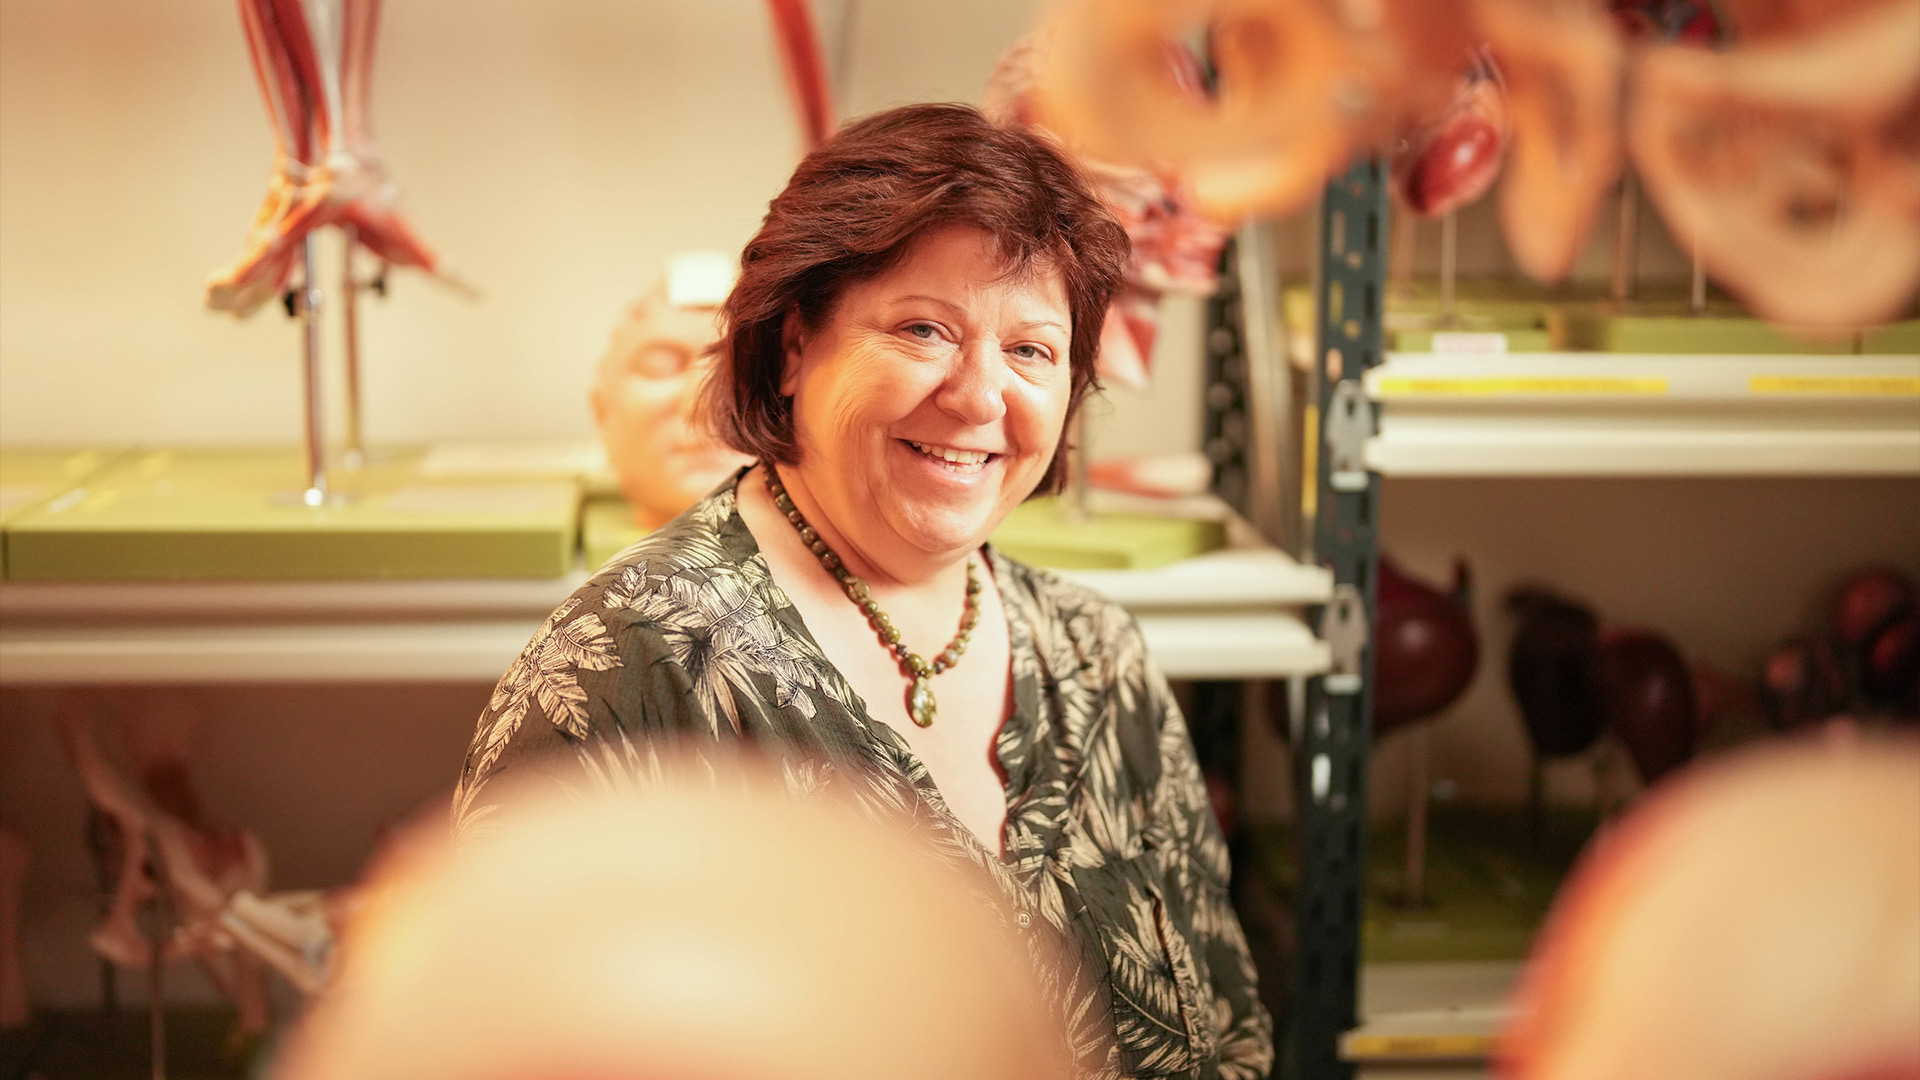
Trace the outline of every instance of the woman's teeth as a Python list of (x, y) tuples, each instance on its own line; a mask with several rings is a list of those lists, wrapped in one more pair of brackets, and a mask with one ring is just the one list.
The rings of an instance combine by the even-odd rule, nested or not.
[(983, 466), (993, 456), (987, 452), (962, 450), (909, 441), (909, 445), (925, 456), (941, 461), (957, 471), (974, 471)]

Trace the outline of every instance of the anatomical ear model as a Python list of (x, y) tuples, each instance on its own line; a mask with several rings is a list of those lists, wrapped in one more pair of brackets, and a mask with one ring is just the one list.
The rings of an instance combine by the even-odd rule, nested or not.
[(1899, 316), (1920, 279), (1920, 0), (1810, 7), (1778, 4), (1728, 4), (1737, 43), (1725, 52), (1672, 45), (1651, 50), (1635, 64), (1629, 140), (1647, 189), (1682, 243), (1698, 250), (1710, 273), (1766, 319), (1813, 328), (1844, 329)]
[(62, 737), (92, 803), (116, 824), (122, 857), (108, 914), (88, 940), (97, 953), (119, 965), (143, 969), (156, 960), (136, 921), (138, 907), (164, 889), (179, 928), (160, 962), (191, 956), (199, 960), (213, 982), (236, 1003), (241, 1031), (262, 1034), (270, 1021), (263, 970), (251, 956), (235, 952), (217, 928), (229, 898), (240, 889), (265, 892), (268, 868), (265, 852), (251, 834), (238, 829), (211, 827), (203, 818), (188, 782), (184, 757), (169, 753), (148, 760), (137, 784), (111, 758), (97, 737), (108, 712), (117, 713), (123, 726), (150, 720), (157, 726), (189, 727), (195, 720), (195, 704), (182, 693), (156, 690), (134, 695), (68, 694), (55, 714)]
[(609, 1080), (1066, 1080), (1060, 1037), (1039, 1001), (1028, 961), (965, 880), (925, 856), (902, 832), (856, 819), (828, 803), (790, 798), (777, 785), (729, 775), (713, 784), (692, 763), (639, 795), (519, 805), (458, 848), (419, 849), (375, 874), (342, 941), (339, 980), (316, 1004), (280, 1059), (280, 1080), (504, 1080), (517, 1077), (588, 1077)]
[(397, 192), (371, 134), (369, 102), (373, 51), (381, 0), (239, 0), (240, 13), (255, 71), (274, 132), (275, 156), (268, 190), (238, 259), (210, 277), (206, 297), (209, 307), (243, 316), (284, 292), (303, 239), (315, 229), (334, 223), (351, 227), (358, 242), (388, 263), (442, 274), (441, 262), (398, 211)]
[(1514, 1080), (1911, 1080), (1920, 1070), (1920, 741), (1870, 737), (1843, 727), (1705, 763), (1657, 790), (1593, 843), (1561, 890), (1526, 968), (1498, 1056), (1497, 1075)]
[[(1149, 384), (1149, 363), (1159, 326), (1158, 300), (1167, 292), (1204, 296), (1216, 291), (1218, 262), (1230, 230), (1203, 216), (1190, 186), (1178, 175), (1110, 162), (1075, 147), (1077, 160), (1091, 177), (1097, 194), (1125, 227), (1132, 245), (1126, 282), (1109, 306), (1096, 363), (1102, 380), (1138, 389)], [(1034, 82), (1039, 47), (1032, 38), (1017, 43), (1001, 60), (987, 85), (982, 110), (1002, 123), (1048, 130), (1047, 118), (1036, 96)], [(1198, 89), (1200, 74), (1183, 52), (1162, 52), (1166, 77)]]
[[(1408, 143), (1396, 178), (1407, 206), (1435, 203), (1422, 179), (1431, 165), (1454, 161), (1491, 168), (1494, 123), (1471, 124), (1465, 113), (1489, 107), (1471, 100), (1448, 120), (1458, 77), (1482, 47), (1499, 73), (1510, 139), (1500, 200), (1501, 222), (1515, 261), (1537, 279), (1556, 280), (1570, 272), (1622, 163), (1622, 82), (1633, 90), (1625, 137), (1646, 187), (1682, 243), (1762, 318), (1813, 328), (1850, 328), (1900, 315), (1920, 280), (1920, 0), (1732, 0), (1715, 6), (1733, 36), (1726, 51), (1702, 47), (1718, 26), (1710, 9), (1673, 21), (1682, 5), (1616, 0), (1617, 20), (1596, 0), (1069, 0), (1047, 32), (1038, 81), (1041, 113), (1070, 144), (1102, 159), (1183, 175), (1203, 210), (1221, 221), (1302, 210), (1351, 158)], [(1214, 76), (1202, 84), (1167, 76), (1169, 53), (1189, 58), (1197, 47)], [(1418, 132), (1457, 126), (1434, 162), (1426, 163)], [(1628, 47), (1621, 28), (1645, 23), (1669, 43)]]
[(748, 459), (717, 442), (694, 422), (693, 413), (700, 386), (711, 364), (705, 352), (717, 338), (716, 315), (732, 284), (735, 267), (733, 258), (713, 251), (683, 254), (670, 260), (667, 273), (621, 318), (601, 362), (589, 399), (611, 465), (642, 529), (658, 528), (707, 494)]
[(20, 1027), (27, 1023), (30, 1013), (20, 949), (22, 891), (30, 861), (27, 846), (13, 833), (0, 827), (0, 1029)]

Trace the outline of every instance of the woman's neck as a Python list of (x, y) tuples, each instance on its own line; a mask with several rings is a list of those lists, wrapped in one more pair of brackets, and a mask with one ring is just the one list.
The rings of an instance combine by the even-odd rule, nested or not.
[[(825, 509), (803, 469), (785, 465), (774, 474), (806, 522), (850, 571), (861, 578), (878, 594), (944, 593), (963, 586), (969, 552), (964, 550), (948, 554), (934, 554), (921, 551), (879, 551), (860, 545)], [(797, 530), (773, 504), (773, 498), (766, 485), (769, 467), (764, 463), (749, 471), (739, 484), (742, 503), (749, 497), (764, 503), (765, 512), (779, 523), (776, 533), (782, 532), (826, 575), (818, 555), (807, 549)]]

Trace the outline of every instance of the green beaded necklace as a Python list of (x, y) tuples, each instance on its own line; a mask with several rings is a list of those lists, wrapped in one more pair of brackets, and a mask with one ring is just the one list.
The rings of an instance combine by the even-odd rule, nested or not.
[(955, 665), (966, 649), (979, 617), (979, 597), (982, 589), (973, 558), (968, 558), (965, 606), (957, 636), (931, 662), (907, 649), (891, 620), (873, 600), (869, 586), (849, 569), (804, 518), (779, 480), (772, 462), (763, 463), (766, 485), (778, 509), (797, 530), (802, 540), (840, 584), (850, 600), (865, 613), (884, 646), (893, 653), (910, 682), (906, 702), (909, 714), (917, 726), (930, 727), (938, 711), (929, 680)]

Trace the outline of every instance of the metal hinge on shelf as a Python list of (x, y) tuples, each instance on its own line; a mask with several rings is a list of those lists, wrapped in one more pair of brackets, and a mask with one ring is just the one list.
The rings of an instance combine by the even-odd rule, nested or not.
[(1364, 597), (1352, 583), (1335, 585), (1332, 596), (1322, 612), (1318, 633), (1330, 650), (1330, 668), (1323, 681), (1325, 692), (1331, 695), (1346, 695), (1358, 693), (1362, 685), (1361, 664), (1369, 633)]
[(1374, 413), (1358, 379), (1345, 378), (1335, 386), (1331, 395), (1328, 415), (1324, 421), (1325, 441), (1330, 455), (1329, 486), (1336, 490), (1354, 492), (1367, 490), (1369, 483), (1365, 454), (1367, 443), (1377, 432)]

